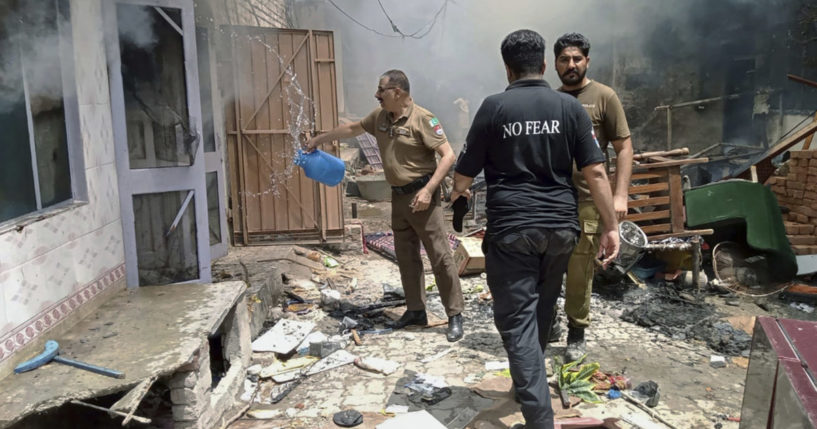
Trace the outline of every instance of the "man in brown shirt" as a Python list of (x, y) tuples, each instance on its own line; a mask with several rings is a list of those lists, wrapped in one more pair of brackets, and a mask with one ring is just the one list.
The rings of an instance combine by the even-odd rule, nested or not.
[[(449, 321), (446, 337), (450, 341), (456, 341), (463, 337), (462, 318), (464, 303), (458, 275), (450, 249), (441, 206), (439, 185), (455, 161), (455, 155), (438, 120), (431, 112), (415, 104), (410, 94), (409, 80), (401, 70), (389, 70), (381, 76), (375, 96), (381, 105), (361, 121), (341, 125), (326, 133), (312, 138), (307, 143), (307, 150), (312, 150), (320, 144), (369, 132), (374, 135), (379, 146), (386, 179), (392, 187), (392, 224), (395, 240), (395, 250), (403, 287), (406, 294), (407, 312), (391, 326), (397, 329), (410, 325), (428, 325), (425, 307), (425, 289), (420, 244), (426, 249)], [(438, 164), (436, 157), (437, 153), (442, 158)]]
[[(615, 185), (613, 198), (614, 208), (619, 222), (627, 213), (628, 191), (632, 169), (633, 149), (628, 126), (623, 108), (615, 92), (607, 86), (589, 79), (586, 74), (590, 61), (589, 53), (590, 44), (587, 38), (577, 33), (569, 33), (559, 38), (554, 45), (557, 72), (563, 85), (558, 90), (575, 96), (583, 106), (591, 119), (596, 137), (603, 152), (607, 155), (607, 147), (611, 142), (616, 153)], [(595, 264), (594, 260), (599, 248), (599, 235), (601, 231), (599, 212), (593, 202), (587, 183), (579, 172), (574, 170), (573, 181), (578, 193), (578, 209), (581, 235), (568, 264), (565, 292), (565, 309), (569, 328), (565, 358), (567, 362), (575, 361), (585, 354), (584, 329), (590, 325), (590, 305)], [(558, 336), (558, 328), (551, 331), (551, 340)]]

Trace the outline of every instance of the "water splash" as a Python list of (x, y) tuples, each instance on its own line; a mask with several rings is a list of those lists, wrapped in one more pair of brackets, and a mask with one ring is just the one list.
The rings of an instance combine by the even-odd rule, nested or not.
[[(304, 91), (292, 66), (286, 64), (284, 59), (275, 48), (264, 41), (261, 37), (249, 35), (240, 35), (234, 32), (229, 35), (234, 39), (245, 37), (252, 43), (258, 43), (277, 59), (281, 67), (284, 71), (284, 75), (281, 80), (282, 98), (286, 99), (289, 115), (286, 119), (286, 128), (289, 136), (290, 150), (274, 153), (269, 153), (265, 158), (274, 166), (283, 164), (284, 169), (277, 169), (269, 173), (267, 188), (258, 192), (244, 191), (243, 195), (250, 198), (260, 198), (270, 194), (276, 198), (281, 195), (281, 188), (285, 182), (291, 179), (296, 168), (292, 160), (297, 156), (300, 149), (305, 142), (304, 138), (313, 132), (315, 124), (315, 111), (313, 101)], [(264, 164), (263, 169), (268, 169)]]

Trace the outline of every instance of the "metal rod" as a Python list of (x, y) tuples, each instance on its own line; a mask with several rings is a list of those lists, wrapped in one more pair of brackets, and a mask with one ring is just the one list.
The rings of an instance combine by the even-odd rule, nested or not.
[(672, 149), (672, 107), (671, 107), (666, 110), (667, 114), (667, 143), (666, 150), (669, 151)]
[(693, 264), (692, 277), (692, 281), (696, 288), (698, 295), (700, 295), (702, 289), (699, 280), (700, 276), (701, 262), (701, 242), (700, 237), (696, 236), (691, 237), (692, 251)]
[(622, 397), (645, 412), (653, 418), (657, 420), (672, 429), (677, 429), (676, 427), (664, 419), (654, 411), (649, 408), (622, 390), (621, 392)]
[(738, 98), (744, 94), (739, 93), (737, 94), (725, 95), (725, 96), (703, 99), (686, 102), (679, 103), (671, 105), (664, 105), (658, 106), (653, 110), (666, 110), (676, 108), (694, 106), (725, 100), (733, 99)]
[(809, 80), (799, 76), (791, 74), (787, 74), (787, 78), (796, 82), (807, 85), (812, 87), (817, 88), (817, 82)]
[(184, 33), (182, 29), (163, 11), (161, 7), (155, 6), (154, 7), (154, 8), (160, 16), (162, 16), (167, 22), (171, 27), (181, 35), (184, 36)]
[(691, 158), (696, 158), (702, 155), (719, 146), (723, 144), (721, 142), (717, 142), (694, 154), (688, 157)]
[(189, 204), (194, 194), (194, 190), (190, 190), (187, 195), (180, 208), (176, 216), (165, 235), (165, 238), (169, 236), (176, 228), (182, 217), (184, 212)]
[[(76, 405), (79, 405), (101, 411), (114, 414), (121, 417), (128, 417), (128, 414), (95, 405), (77, 400), (73, 400), (69, 402)], [(130, 417), (140, 423), (147, 424), (151, 424), (152, 420), (148, 418), (136, 416), (135, 415)]]
[(28, 125), (29, 138), (31, 162), (34, 188), (35, 194), (36, 209), (39, 210), (43, 209), (42, 200), (39, 178), (34, 131), (33, 111), (31, 111), (30, 94), (26, 70), (25, 58), (22, 51), (22, 47), (18, 46), (20, 58), (23, 83), (24, 95)]

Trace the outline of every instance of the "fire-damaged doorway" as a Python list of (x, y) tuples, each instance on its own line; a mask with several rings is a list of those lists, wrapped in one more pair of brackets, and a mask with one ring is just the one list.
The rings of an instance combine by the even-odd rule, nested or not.
[[(307, 134), (329, 130), (338, 124), (334, 39), (332, 32), (232, 26), (222, 28), (227, 39), (223, 57), (219, 59), (219, 74), (222, 88), (233, 88), (233, 93), (225, 110), (226, 132), (230, 174), (231, 228), (234, 243), (248, 245), (272, 242), (315, 242), (341, 240), (343, 236), (342, 186), (328, 187), (307, 178), (301, 169), (293, 165), (293, 159)], [(340, 152), (336, 143), (322, 149), (336, 155)]]
[(131, 286), (201, 281), (210, 282), (211, 241), (208, 220), (208, 206), (200, 92), (198, 77), (194, 9), (193, 0), (119, 0), (103, 4), (106, 40), (120, 205), (123, 227), (127, 283)]

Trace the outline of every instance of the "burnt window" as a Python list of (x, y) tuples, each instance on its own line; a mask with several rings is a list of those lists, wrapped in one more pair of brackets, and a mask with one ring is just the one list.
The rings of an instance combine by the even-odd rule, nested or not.
[(69, 202), (73, 199), (71, 167), (69, 160), (69, 144), (81, 144), (72, 138), (68, 128), (77, 125), (67, 122), (66, 90), (73, 90), (73, 74), (65, 72), (72, 60), (73, 51), (70, 40), (69, 0), (26, 1), (22, 0), (0, 0), (0, 223), (34, 212)]

